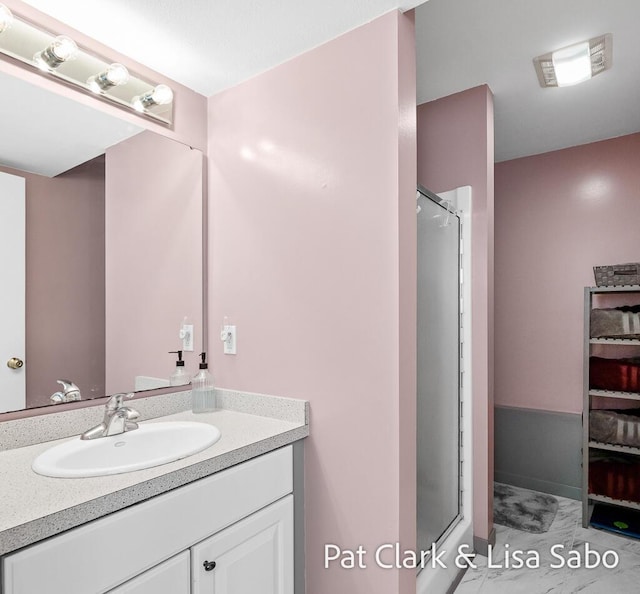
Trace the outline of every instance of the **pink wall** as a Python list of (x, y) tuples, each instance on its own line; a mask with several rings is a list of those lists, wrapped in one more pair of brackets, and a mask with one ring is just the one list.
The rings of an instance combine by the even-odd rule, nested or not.
[[(407, 548), (415, 548), (415, 181), (415, 91), (413, 23), (408, 16), (393, 12), (209, 100), (210, 289), (210, 329), (213, 345), (224, 315), (238, 327), (238, 355), (225, 357), (220, 346), (212, 350), (216, 382), (223, 387), (308, 399), (311, 404), (311, 436), (306, 443), (306, 532), (307, 592), (316, 593), (384, 594), (415, 591), (415, 571), (382, 570), (374, 566), (373, 552), (380, 543), (402, 541)], [(368, 570), (323, 569), (324, 543), (355, 547), (361, 544), (370, 551)]]
[(488, 86), (480, 86), (454, 95), (418, 106), (418, 180), (424, 187), (437, 193), (468, 185), (472, 187), (472, 302), (473, 478), (474, 499), (473, 518), (475, 537), (487, 540), (492, 529), (493, 505), (493, 216), (493, 98)]
[(592, 266), (638, 261), (640, 242), (638, 235), (640, 175), (640, 133), (618, 138), (496, 164), (496, 404), (553, 411), (577, 413), (582, 411), (582, 393), (583, 287), (594, 285)]
[(110, 114), (157, 133), (190, 145), (205, 151), (207, 139), (206, 132), (206, 98), (192, 90), (119, 53), (27, 4), (19, 0), (2, 0), (4, 4), (17, 16), (22, 17), (45, 30), (55, 33), (69, 35), (83, 48), (112, 61), (122, 63), (134, 74), (150, 81), (169, 85), (174, 92), (174, 120), (171, 126), (156, 123), (152, 120), (136, 115), (132, 110), (109, 103), (60, 83), (54, 79), (18, 62), (13, 63), (0, 58), (0, 71), (16, 76), (54, 92), (72, 98), (80, 103)]
[(108, 394), (134, 389), (134, 376), (142, 375), (168, 379), (174, 368), (175, 355), (166, 353), (181, 348), (178, 333), (183, 317), (187, 315), (195, 327), (195, 352), (185, 354), (186, 368), (191, 375), (197, 372), (197, 354), (202, 350), (202, 178), (203, 156), (201, 152), (150, 132), (144, 132), (107, 150), (106, 157), (106, 388)]
[[(398, 175), (399, 193), (396, 199), (398, 211), (396, 223), (398, 238), (398, 272), (395, 281), (398, 290), (399, 323), (398, 338), (399, 375), (398, 379), (399, 399), (398, 421), (399, 431), (399, 447), (397, 451), (399, 471), (399, 539), (404, 549), (416, 550), (417, 512), (416, 506), (417, 484), (416, 418), (417, 368), (417, 223), (415, 211), (415, 198), (417, 174), (416, 154), (417, 150), (416, 78), (415, 49), (415, 14), (411, 12), (398, 17), (398, 66), (399, 130)], [(410, 594), (415, 591), (415, 575), (410, 571), (404, 571), (399, 574), (398, 592)]]
[(50, 405), (49, 396), (59, 389), (56, 379), (70, 379), (79, 386), (84, 398), (104, 395), (105, 374), (104, 357), (105, 314), (104, 310), (104, 159), (99, 157), (58, 176), (51, 178), (2, 167), (1, 170), (26, 179), (26, 407)]

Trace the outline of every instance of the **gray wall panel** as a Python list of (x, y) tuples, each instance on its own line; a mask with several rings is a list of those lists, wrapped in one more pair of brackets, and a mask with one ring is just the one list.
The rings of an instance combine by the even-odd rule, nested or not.
[(581, 415), (495, 406), (495, 481), (580, 500), (581, 496), (581, 460), (582, 424)]

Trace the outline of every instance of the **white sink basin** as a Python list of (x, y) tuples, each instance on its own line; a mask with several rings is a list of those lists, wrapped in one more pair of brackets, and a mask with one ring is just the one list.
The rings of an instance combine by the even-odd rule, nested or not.
[(138, 429), (117, 435), (89, 440), (75, 439), (50, 448), (38, 456), (32, 464), (32, 469), (37, 473), (45, 476), (65, 478), (102, 476), (130, 472), (164, 464), (184, 458), (204, 450), (219, 440), (221, 433), (215, 426), (197, 422), (159, 422), (141, 425)]

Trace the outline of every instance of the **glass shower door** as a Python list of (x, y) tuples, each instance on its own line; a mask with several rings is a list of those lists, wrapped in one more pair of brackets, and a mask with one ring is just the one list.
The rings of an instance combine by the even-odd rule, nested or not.
[(427, 550), (460, 518), (460, 335), (460, 219), (443, 206), (437, 196), (426, 193), (418, 193), (418, 300), (417, 431), (417, 516), (418, 550)]

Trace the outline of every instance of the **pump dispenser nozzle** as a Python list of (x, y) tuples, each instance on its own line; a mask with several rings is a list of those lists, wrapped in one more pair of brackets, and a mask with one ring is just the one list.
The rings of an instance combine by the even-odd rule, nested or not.
[(179, 350), (177, 351), (170, 351), (169, 353), (178, 355), (176, 362), (176, 367), (173, 373), (170, 377), (170, 386), (179, 386), (188, 384), (190, 380), (189, 376), (184, 369), (185, 363), (182, 359), (183, 350)]
[(182, 359), (183, 353), (182, 349), (177, 351), (170, 351), (169, 354), (177, 354), (178, 358), (176, 362), (176, 366), (178, 367), (182, 367), (186, 364), (185, 363)]
[(201, 352), (203, 353), (200, 353), (201, 362), (199, 365), (199, 369), (208, 369), (208, 364), (206, 361), (206, 352)]

